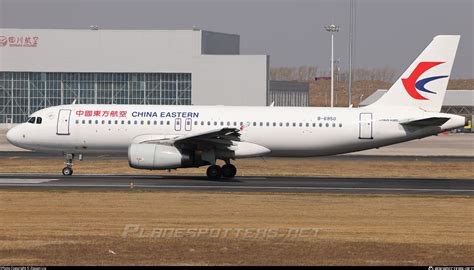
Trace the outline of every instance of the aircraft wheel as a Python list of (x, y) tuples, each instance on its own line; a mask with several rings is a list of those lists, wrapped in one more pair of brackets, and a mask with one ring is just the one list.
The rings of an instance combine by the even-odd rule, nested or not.
[(213, 165), (209, 166), (206, 172), (209, 179), (217, 179), (221, 178), (222, 174), (222, 170), (220, 166), (216, 165)]
[(235, 177), (237, 170), (235, 166), (229, 163), (230, 164), (225, 164), (222, 168), (222, 173), (223, 177), (230, 178), (231, 178)]
[(62, 169), (62, 174), (65, 176), (69, 176), (73, 174), (73, 169), (69, 167), (66, 167)]

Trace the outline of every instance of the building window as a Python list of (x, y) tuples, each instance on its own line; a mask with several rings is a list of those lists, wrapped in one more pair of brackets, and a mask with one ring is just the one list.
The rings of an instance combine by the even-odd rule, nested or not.
[[(0, 123), (5, 123), (11, 121), (15, 123), (25, 122), (28, 117), (28, 112), (34, 112), (47, 107), (69, 104), (76, 100), (78, 104), (158, 104), (190, 105), (192, 97), (192, 78), (191, 73), (95, 73), (73, 72), (0, 72)], [(14, 110), (8, 110), (12, 104), (16, 104)], [(7, 96), (13, 98), (3, 98)]]

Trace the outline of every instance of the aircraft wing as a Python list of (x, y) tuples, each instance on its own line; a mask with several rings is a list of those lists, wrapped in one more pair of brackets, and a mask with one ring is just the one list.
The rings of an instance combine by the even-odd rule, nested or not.
[(413, 119), (400, 122), (401, 125), (414, 126), (420, 127), (435, 126), (440, 126), (447, 122), (450, 118), (444, 117), (428, 117), (430, 118)]
[(185, 148), (198, 149), (202, 150), (215, 148), (226, 149), (233, 144), (233, 141), (240, 141), (240, 130), (233, 128), (224, 128), (220, 129), (214, 130), (188, 135), (184, 136), (179, 136), (168, 138), (149, 140), (141, 142), (142, 143), (172, 144), (180, 147), (181, 148)]

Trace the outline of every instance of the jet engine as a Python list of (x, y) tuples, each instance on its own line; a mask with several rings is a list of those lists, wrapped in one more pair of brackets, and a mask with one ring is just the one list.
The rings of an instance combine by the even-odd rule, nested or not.
[(197, 157), (193, 151), (181, 150), (173, 146), (157, 144), (131, 144), (128, 150), (128, 156), (129, 164), (132, 168), (141, 169), (159, 170), (162, 169), (172, 169), (190, 167), (197, 167), (207, 164), (199, 157)]

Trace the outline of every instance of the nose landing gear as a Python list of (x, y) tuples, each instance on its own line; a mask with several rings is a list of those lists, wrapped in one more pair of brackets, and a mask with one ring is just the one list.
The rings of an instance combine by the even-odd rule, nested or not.
[(73, 164), (74, 154), (65, 154), (65, 158), (66, 168), (65, 166), (62, 170), (62, 174), (65, 176), (69, 176), (73, 174), (73, 170), (72, 168)]
[(62, 174), (65, 176), (69, 176), (73, 174), (73, 169), (70, 167), (66, 167), (62, 169)]

